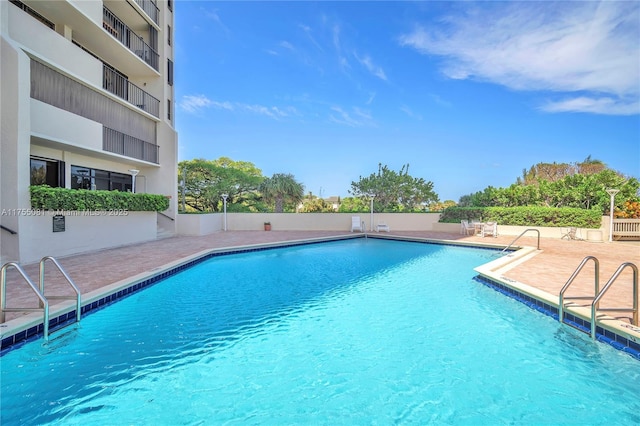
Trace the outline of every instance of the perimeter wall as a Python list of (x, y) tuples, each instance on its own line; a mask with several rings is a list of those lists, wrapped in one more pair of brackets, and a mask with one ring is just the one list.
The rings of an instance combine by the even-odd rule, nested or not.
[[(460, 233), (460, 224), (439, 223), (440, 213), (374, 213), (373, 217), (367, 213), (358, 214), (346, 213), (226, 213), (226, 229), (230, 231), (247, 231), (264, 230), (264, 222), (270, 222), (272, 230), (299, 231), (351, 231), (351, 218), (358, 215), (364, 223), (366, 231), (371, 231), (379, 223), (383, 222), (387, 224), (391, 231), (426, 231), (456, 233)], [(177, 225), (178, 235), (191, 236), (205, 235), (224, 230), (225, 215), (220, 212), (210, 214), (178, 214), (177, 219)], [(503, 235), (511, 235), (518, 236), (527, 229), (536, 229), (540, 231), (541, 237), (550, 238), (561, 238), (563, 234), (563, 228), (555, 227), (538, 227), (510, 226), (498, 224), (498, 234)], [(582, 239), (593, 241), (602, 241), (607, 238), (609, 230), (608, 217), (604, 217), (600, 229), (578, 229), (577, 236)]]

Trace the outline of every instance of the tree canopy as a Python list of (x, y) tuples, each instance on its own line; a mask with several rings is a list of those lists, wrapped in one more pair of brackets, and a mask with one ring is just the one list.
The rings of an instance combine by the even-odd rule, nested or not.
[(426, 205), (438, 201), (438, 196), (433, 190), (433, 183), (421, 178), (415, 178), (409, 175), (409, 164), (403, 165), (399, 172), (391, 171), (387, 166), (380, 163), (378, 167), (378, 172), (366, 177), (360, 176), (359, 181), (351, 183), (351, 188), (349, 192), (357, 198), (374, 198), (374, 207), (376, 211), (394, 212), (407, 211), (423, 211)]
[(186, 206), (195, 211), (202, 212), (216, 212), (222, 209), (222, 194), (227, 194), (228, 209), (232, 211), (255, 211), (259, 202), (257, 191), (259, 185), (264, 179), (260, 170), (250, 162), (234, 161), (226, 157), (222, 157), (217, 160), (211, 160), (197, 159), (180, 162), (178, 166), (179, 170), (178, 178), (184, 188)]
[(583, 162), (574, 164), (540, 163), (523, 172), (523, 177), (517, 179), (516, 183), (506, 188), (497, 188), (490, 186), (481, 191), (461, 197), (458, 206), (463, 207), (499, 207), (540, 206), (561, 208), (565, 207), (585, 209), (598, 209), (603, 212), (607, 212), (610, 208), (610, 197), (606, 190), (612, 188), (620, 190), (615, 199), (615, 206), (623, 206), (628, 201), (638, 201), (640, 183), (636, 178), (626, 177), (620, 173), (606, 167), (604, 163), (598, 160), (594, 160), (589, 156)]

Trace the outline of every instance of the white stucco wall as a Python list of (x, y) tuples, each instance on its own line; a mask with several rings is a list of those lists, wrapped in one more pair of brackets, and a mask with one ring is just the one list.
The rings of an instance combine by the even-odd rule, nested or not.
[(98, 152), (102, 153), (102, 130), (103, 126), (99, 123), (61, 109), (52, 106), (37, 100), (31, 98), (31, 124), (32, 134), (49, 140), (63, 143), (70, 146), (92, 150)]
[(96, 211), (82, 212), (70, 211), (60, 212), (65, 218), (65, 232), (53, 232), (53, 218), (55, 212), (47, 211), (37, 216), (22, 214), (18, 215), (20, 223), (20, 263), (30, 263), (38, 261), (45, 256), (59, 257), (125, 245), (144, 242), (156, 239), (156, 212), (101, 212)]
[[(252, 230), (260, 230), (264, 228), (264, 222), (270, 222), (273, 230), (291, 230), (302, 231), (306, 230), (323, 231), (350, 231), (352, 216), (359, 216), (361, 220), (365, 222), (366, 229), (370, 230), (371, 218), (369, 213), (360, 214), (338, 213), (227, 213), (227, 229), (231, 231)], [(376, 213), (373, 217), (374, 226), (383, 220), (392, 230), (403, 231), (420, 230), (427, 231), (432, 230), (440, 215), (436, 213), (403, 214), (385, 213)], [(206, 235), (223, 229), (224, 216), (221, 212), (212, 214), (178, 214), (177, 225), (179, 235)]]
[[(366, 230), (370, 230), (371, 216), (367, 213), (362, 214), (340, 213), (285, 213), (281, 214), (273, 213), (227, 213), (227, 230), (232, 231), (259, 230), (264, 229), (264, 222), (271, 222), (272, 230), (319, 231), (349, 231), (351, 226), (351, 216), (359, 216), (364, 221)], [(460, 224), (452, 223), (438, 223), (440, 213), (418, 213), (414, 214), (390, 213), (375, 213), (373, 217), (374, 228), (381, 221), (386, 223), (392, 231), (428, 231), (456, 233), (460, 232)], [(177, 235), (191, 236), (206, 235), (223, 230), (224, 224), (224, 216), (221, 212), (210, 214), (179, 214), (177, 218)], [(498, 235), (518, 236), (528, 229), (536, 229), (542, 238), (561, 238), (564, 228), (556, 227), (509, 226), (498, 224)], [(595, 229), (578, 228), (578, 237), (592, 241), (599, 241), (606, 238), (608, 230), (604, 225), (606, 217), (603, 217), (603, 227)], [(537, 232), (529, 231), (526, 236), (537, 236)]]

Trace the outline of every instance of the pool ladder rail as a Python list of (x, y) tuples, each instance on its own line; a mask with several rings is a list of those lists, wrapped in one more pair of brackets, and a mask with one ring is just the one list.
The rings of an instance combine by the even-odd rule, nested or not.
[[(9, 262), (4, 264), (0, 269), (0, 323), (5, 323), (5, 312), (43, 312), (43, 331), (45, 340), (49, 340), (49, 311), (50, 307), (49, 300), (76, 300), (76, 323), (80, 323), (81, 313), (81, 295), (80, 291), (73, 281), (54, 257), (50, 256), (45, 256), (40, 260), (39, 267), (39, 288), (35, 286), (32, 281), (22, 267), (16, 262)], [(39, 308), (32, 308), (21, 307), (9, 308), (6, 307), (6, 280), (7, 270), (12, 266), (25, 281), (39, 300)], [(45, 296), (45, 266), (47, 261), (51, 261), (72, 288), (75, 294), (71, 296)]]
[[(564, 301), (571, 300), (591, 300), (590, 308), (591, 312), (590, 319), (590, 335), (592, 339), (596, 340), (597, 313), (610, 311), (621, 312), (632, 312), (631, 324), (636, 326), (640, 326), (639, 322), (638, 281), (638, 269), (636, 265), (630, 262), (625, 262), (621, 264), (601, 290), (599, 287), (599, 262), (597, 258), (593, 256), (587, 256), (582, 261), (560, 291), (558, 307), (559, 313), (558, 318), (560, 323), (565, 323), (564, 319), (567, 305)], [(633, 289), (632, 294), (633, 300), (633, 304), (632, 308), (600, 308), (599, 303), (602, 298), (612, 286), (621, 273), (628, 267), (632, 269), (632, 281)], [(594, 296), (565, 296), (565, 293), (585, 266), (589, 261), (593, 261), (594, 265)]]

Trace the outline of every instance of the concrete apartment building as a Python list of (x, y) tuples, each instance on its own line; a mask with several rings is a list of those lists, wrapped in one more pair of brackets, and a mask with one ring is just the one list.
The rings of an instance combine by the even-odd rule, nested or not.
[[(162, 0), (0, 0), (0, 113), (1, 127), (0, 172), (0, 257), (2, 261), (34, 262), (47, 255), (60, 256), (155, 239), (159, 236), (175, 234), (177, 179), (177, 135), (174, 128), (173, 43), (174, 1)], [(29, 186), (40, 183), (73, 189), (134, 191), (170, 196), (170, 208), (164, 212), (44, 212), (31, 210)]]

